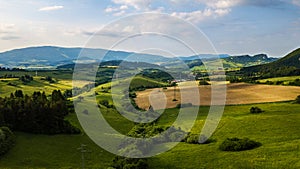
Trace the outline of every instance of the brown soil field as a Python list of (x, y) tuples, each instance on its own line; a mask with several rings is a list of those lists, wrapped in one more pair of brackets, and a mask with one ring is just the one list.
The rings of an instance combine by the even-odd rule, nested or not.
[[(276, 102), (281, 101), (294, 100), (300, 93), (300, 87), (292, 86), (261, 85), (250, 84), (244, 83), (234, 83), (232, 84), (227, 84), (226, 97), (226, 105), (247, 104), (255, 103)], [(199, 86), (198, 89), (200, 96), (200, 103), (199, 100), (199, 95), (195, 94), (195, 90), (191, 89), (186, 86), (179, 89), (179, 86), (175, 91), (175, 97), (177, 101), (173, 101), (174, 97), (174, 88), (170, 87), (164, 90), (162, 88), (152, 89), (148, 89), (144, 91), (137, 92), (137, 97), (135, 100), (138, 106), (144, 109), (148, 109), (151, 103), (154, 109), (172, 108), (181, 103), (191, 103), (194, 105), (211, 105), (211, 85), (205, 86)], [(181, 95), (189, 96), (185, 100), (181, 102)]]

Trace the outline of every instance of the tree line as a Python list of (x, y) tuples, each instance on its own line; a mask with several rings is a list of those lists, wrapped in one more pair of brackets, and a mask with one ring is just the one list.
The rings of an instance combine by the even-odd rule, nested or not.
[(34, 92), (31, 96), (23, 94), (22, 90), (17, 90), (9, 96), (4, 98), (0, 97), (0, 126), (6, 126), (15, 131), (19, 131), (31, 133), (42, 134), (58, 134), (62, 133), (69, 134), (75, 134), (80, 133), (79, 129), (71, 125), (68, 121), (64, 120), (64, 118), (68, 113), (68, 102), (62, 94), (60, 90), (54, 90), (49, 98), (46, 96), (45, 92)]

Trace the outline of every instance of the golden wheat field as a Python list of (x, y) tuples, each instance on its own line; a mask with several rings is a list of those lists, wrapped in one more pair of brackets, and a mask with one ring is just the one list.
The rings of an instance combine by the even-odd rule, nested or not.
[[(199, 86), (198, 89), (199, 95), (195, 93), (195, 90), (189, 90), (191, 89), (187, 86), (181, 88), (177, 87), (175, 90), (175, 97), (174, 94), (174, 87), (170, 87), (166, 89), (159, 88), (144, 90), (146, 91), (137, 92), (137, 96), (135, 100), (139, 107), (145, 109), (149, 108), (150, 104), (156, 109), (159, 109), (176, 107), (177, 104), (182, 103), (191, 103), (194, 105), (211, 105), (211, 88), (210, 84), (205, 86)], [(232, 84), (227, 84), (226, 93), (226, 105), (245, 104), (257, 103), (274, 102), (282, 101), (293, 100), (300, 94), (300, 87), (292, 86), (263, 85), (252, 84), (242, 83), (234, 83)], [(182, 101), (181, 96), (189, 96)], [(200, 103), (198, 98), (200, 94)], [(174, 97), (177, 101), (173, 101)]]

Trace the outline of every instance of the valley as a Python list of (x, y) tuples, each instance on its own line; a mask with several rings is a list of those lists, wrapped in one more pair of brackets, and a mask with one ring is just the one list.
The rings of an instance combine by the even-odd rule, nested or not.
[(0, 169), (300, 169), (300, 0), (168, 0), (164, 1), (152, 0), (107, 0), (103, 1), (89, 0), (41, 0), (0, 0)]
[[(81, 134), (72, 134), (68, 133), (52, 134), (35, 133), (16, 130), (12, 130), (16, 137), (15, 145), (4, 155), (0, 157), (0, 168), (12, 169), (17, 168), (80, 168), (82, 164), (82, 155), (78, 148), (84, 143), (88, 153), (84, 154), (86, 168), (118, 168), (117, 165), (130, 166), (141, 165), (156, 169), (175, 168), (219, 168), (300, 168), (299, 151), (300, 138), (299, 134), (300, 122), (300, 105), (296, 98), (300, 95), (300, 88), (296, 82), (300, 75), (270, 77), (264, 78), (264, 73), (256, 72), (256, 74), (247, 75), (248, 71), (244, 72), (242, 68), (226, 70), (228, 80), (218, 84), (211, 80), (205, 71), (198, 69), (197, 64), (190, 68), (191, 72), (181, 72), (175, 67), (166, 67), (152, 63), (125, 61), (122, 66), (123, 71), (113, 81), (112, 78), (117, 76), (113, 73), (119, 68), (120, 61), (108, 61), (102, 63), (97, 70), (95, 82), (91, 81), (88, 76), (97, 63), (80, 63), (80, 67), (83, 71), (78, 81), (72, 80), (74, 64), (61, 65), (53, 70), (46, 69), (42, 70), (13, 70), (1, 69), (0, 74), (0, 100), (8, 104), (21, 101), (16, 91), (22, 90), (26, 98), (36, 91), (45, 92), (45, 96), (50, 102), (54, 90), (59, 90), (68, 103), (68, 113), (63, 118), (76, 128), (80, 129)], [(172, 149), (156, 156), (136, 161), (129, 158), (120, 158), (100, 147), (89, 137), (89, 133), (83, 130), (78, 117), (89, 117), (96, 125), (98, 115), (85, 109), (90, 105), (95, 110), (100, 110), (106, 121), (116, 130), (122, 134), (128, 135), (128, 133), (147, 138), (147, 133), (138, 133), (145, 130), (162, 131), (173, 126), (175, 131), (168, 141), (162, 141), (160, 146), (168, 147), (174, 143), (172, 139), (177, 134), (188, 133), (184, 140)], [(226, 85), (226, 104), (222, 118), (209, 141), (203, 144), (198, 143), (199, 135), (207, 119), (211, 101), (211, 88), (220, 85)], [(221, 150), (220, 147), (227, 138), (247, 138), (258, 141), (261, 145), (252, 149), (234, 152)], [(187, 131), (189, 120), (178, 129), (173, 124), (181, 110), (191, 112), (199, 108), (196, 120), (191, 130)], [(148, 118), (156, 115), (160, 115), (158, 119), (147, 126), (140, 125), (123, 116), (128, 114), (131, 119)], [(199, 90), (200, 100), (200, 106), (196, 100), (191, 84)], [(180, 76), (179, 82), (164, 71), (169, 71)], [(155, 146), (142, 153), (150, 153), (158, 150)], [(122, 85), (129, 82), (129, 90), (125, 92)], [(180, 94), (189, 96), (184, 103), (181, 99)], [(262, 110), (258, 113), (251, 113), (252, 108)], [(190, 80), (192, 74), (198, 77), (197, 81)], [(141, 110), (140, 114), (136, 113), (133, 108)], [(74, 103), (79, 109), (74, 113)], [(186, 62), (191, 65), (199, 61)], [(117, 105), (121, 107), (121, 112), (116, 109)], [(150, 112), (144, 111), (150, 109), (150, 102), (152, 107)], [(130, 153), (131, 149), (124, 149)], [(103, 123), (98, 125), (103, 128)], [(298, 53), (293, 57), (299, 57)], [(127, 76), (133, 76), (132, 80)], [(103, 133), (108, 136), (111, 133)], [(134, 105), (131, 109), (129, 104)], [(118, 102), (113, 99), (122, 100)], [(281, 84), (276, 81), (283, 81)], [(123, 104), (126, 100), (127, 104)]]

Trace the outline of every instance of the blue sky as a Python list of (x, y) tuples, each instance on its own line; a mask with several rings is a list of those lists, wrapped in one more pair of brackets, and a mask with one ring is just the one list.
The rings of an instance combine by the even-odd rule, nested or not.
[[(164, 1), (156, 0), (47, 0), (0, 0), (0, 51), (5, 51), (17, 48), (32, 46), (42, 46), (47, 45), (71, 47), (83, 47), (90, 38), (92, 34), (99, 30), (108, 24), (119, 19), (132, 14), (137, 14), (145, 12), (160, 13), (166, 13), (173, 17), (177, 17), (193, 24), (203, 32), (215, 47), (218, 53), (224, 53), (233, 55), (265, 53), (271, 56), (278, 57), (282, 56), (294, 49), (300, 47), (300, 0), (187, 0), (166, 0)], [(125, 30), (121, 26), (106, 30), (107, 35), (100, 35), (101, 42), (94, 47), (105, 48), (109, 48), (105, 43), (117, 37), (109, 35), (116, 34), (119, 29)], [(121, 50), (138, 51), (137, 47), (135, 43), (119, 49)], [(175, 55), (186, 55), (190, 54), (178, 49), (172, 53)], [(166, 21), (158, 18), (155, 21), (155, 27)], [(130, 24), (143, 24), (143, 20), (136, 20), (136, 22), (130, 22)], [(168, 24), (170, 28), (163, 28), (171, 31), (176, 28), (172, 27), (172, 24)]]

